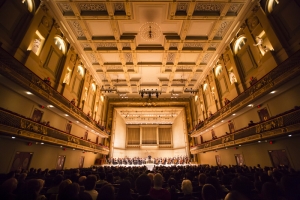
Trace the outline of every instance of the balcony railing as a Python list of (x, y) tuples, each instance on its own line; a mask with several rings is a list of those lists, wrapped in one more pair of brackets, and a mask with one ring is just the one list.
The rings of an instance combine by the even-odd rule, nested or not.
[(80, 109), (74, 105), (67, 99), (34, 73), (17, 60), (4, 50), (0, 47), (0, 74), (6, 77), (37, 95), (68, 113), (84, 123), (89, 125), (91, 127), (97, 132), (104, 137), (108, 137), (108, 134), (104, 131), (102, 127)]
[(190, 134), (193, 137), (199, 136), (198, 135), (209, 127), (219, 122), (226, 117), (227, 117), (233, 113), (246, 106), (252, 102), (278, 87), (296, 77), (300, 75), (300, 50), (298, 52), (291, 56), (285, 61), (279, 65), (259, 80), (242, 93), (216, 112), (210, 117), (202, 122), (204, 124), (199, 124), (199, 128), (195, 130)]
[(269, 119), (269, 120), (258, 123), (253, 126), (247, 127), (236, 131), (230, 135), (226, 135), (217, 139), (206, 142), (190, 148), (190, 149), (193, 154), (222, 148), (255, 141), (266, 138), (273, 138), (278, 137), (292, 133), (300, 130), (300, 107), (296, 107), (296, 108)]
[(45, 125), (34, 121), (30, 119), (16, 114), (6, 110), (0, 109), (0, 129), (2, 133), (14, 136), (19, 137), (30, 139), (37, 141), (49, 142), (49, 143), (61, 145), (83, 150), (99, 153), (107, 155), (109, 151), (108, 147), (101, 145), (95, 143), (90, 141), (84, 140), (76, 136), (54, 128)]

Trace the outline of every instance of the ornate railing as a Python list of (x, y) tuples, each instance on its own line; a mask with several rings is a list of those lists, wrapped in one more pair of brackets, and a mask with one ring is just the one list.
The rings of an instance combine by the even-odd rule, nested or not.
[(29, 90), (35, 94), (68, 113), (84, 123), (89, 125), (91, 127), (97, 132), (104, 137), (108, 137), (108, 134), (100, 128), (98, 124), (80, 109), (74, 105), (67, 99), (48, 84), (29, 69), (17, 60), (4, 50), (0, 47), (0, 74), (8, 78), (14, 82)]
[(236, 131), (232, 134), (224, 136), (214, 140), (208, 141), (204, 143), (190, 148), (190, 149), (193, 154), (205, 151), (218, 149), (222, 148), (255, 141), (266, 138), (272, 138), (281, 136), (295, 132), (300, 130), (300, 108), (298, 107), (292, 110), (281, 114), (276, 117), (270, 119), (257, 124), (253, 126), (247, 127)]
[(221, 120), (242, 108), (243, 108), (252, 102), (263, 96), (269, 92), (275, 89), (283, 84), (300, 75), (300, 50), (298, 52), (291, 56), (285, 61), (279, 65), (263, 77), (250, 87), (219, 110), (210, 117), (203, 122), (204, 125), (199, 128), (191, 133), (191, 136), (194, 137), (198, 136), (199, 134), (209, 127), (221, 121)]
[(0, 132), (14, 136), (19, 137), (31, 139), (38, 141), (48, 142), (53, 144), (57, 144), (70, 147), (103, 154), (107, 155), (109, 151), (108, 147), (103, 146), (90, 141), (84, 140), (76, 136), (54, 128), (45, 125), (34, 121), (25, 117), (15, 114), (11, 112), (0, 109)]

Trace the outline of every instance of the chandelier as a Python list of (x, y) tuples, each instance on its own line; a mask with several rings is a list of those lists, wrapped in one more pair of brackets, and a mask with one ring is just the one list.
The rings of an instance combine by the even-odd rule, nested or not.
[(161, 32), (160, 28), (158, 24), (154, 22), (147, 22), (141, 26), (140, 30), (140, 34), (143, 39), (147, 41), (153, 41), (157, 39), (161, 36)]

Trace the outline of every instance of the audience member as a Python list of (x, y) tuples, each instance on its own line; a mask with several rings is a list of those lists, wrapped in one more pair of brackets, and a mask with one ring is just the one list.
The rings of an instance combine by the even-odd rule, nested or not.
[(183, 180), (182, 183), (181, 189), (184, 195), (184, 196), (179, 198), (179, 200), (198, 200), (198, 198), (193, 196), (192, 194), (193, 190), (192, 184), (190, 180)]
[(142, 174), (137, 178), (135, 183), (136, 187), (136, 189), (139, 195), (138, 200), (153, 200), (153, 199), (149, 194), (151, 187), (151, 179), (146, 174)]
[(209, 184), (205, 184), (202, 189), (202, 199), (205, 200), (215, 200), (219, 199), (217, 197), (217, 191), (213, 185)]
[(111, 184), (107, 184), (103, 186), (100, 190), (97, 198), (95, 199), (98, 200), (113, 200), (115, 199), (114, 188)]
[(159, 173), (158, 173), (154, 175), (153, 180), (153, 184), (154, 184), (153, 188), (151, 188), (150, 192), (150, 196), (154, 199), (159, 199), (170, 200), (171, 198), (171, 196), (168, 190), (163, 188), (162, 189), (163, 180), (163, 176)]
[(131, 195), (131, 185), (129, 181), (127, 180), (125, 180), (121, 182), (120, 185), (116, 198), (116, 200), (134, 200), (132, 196)]
[(89, 175), (85, 181), (85, 188), (84, 192), (85, 192), (89, 193), (92, 197), (93, 200), (96, 200), (98, 195), (98, 193), (95, 189), (96, 184), (97, 180), (96, 176), (94, 175)]
[(4, 182), (3, 183), (0, 187), (0, 199), (7, 200), (12, 200), (16, 199), (17, 196), (14, 193), (13, 195), (14, 189), (15, 191), (18, 185), (18, 182), (16, 178), (10, 178)]

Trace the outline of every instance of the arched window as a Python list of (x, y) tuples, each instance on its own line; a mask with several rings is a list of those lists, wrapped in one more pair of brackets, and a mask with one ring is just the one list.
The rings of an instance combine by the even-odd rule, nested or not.
[(234, 52), (236, 55), (238, 51), (246, 44), (247, 40), (247, 39), (246, 37), (242, 35), (242, 36), (239, 37), (236, 41), (234, 45)]
[(267, 11), (270, 13), (272, 12), (274, 7), (275, 7), (276, 4), (279, 4), (279, 0), (268, 0), (266, 6)]
[(63, 52), (64, 55), (66, 52), (66, 45), (64, 41), (60, 36), (56, 36), (55, 38), (54, 36), (54, 41), (55, 45)]
[(222, 70), (222, 65), (220, 64), (218, 64), (215, 69), (215, 75), (217, 76), (221, 74)]
[(33, 4), (32, 0), (22, 0), (22, 3), (26, 3), (29, 11), (30, 12), (34, 11), (33, 10)]

